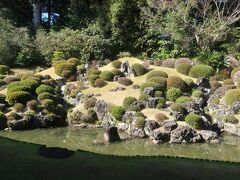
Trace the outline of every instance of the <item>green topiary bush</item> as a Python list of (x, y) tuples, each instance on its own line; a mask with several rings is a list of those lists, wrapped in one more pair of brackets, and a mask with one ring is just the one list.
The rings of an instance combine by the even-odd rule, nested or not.
[(94, 87), (95, 83), (96, 80), (100, 78), (99, 75), (90, 75), (88, 78), (89, 81), (92, 86)]
[(182, 63), (184, 64), (180, 64), (176, 67), (176, 71), (182, 74), (187, 75), (188, 75), (189, 72), (192, 66), (193, 65), (186, 63)]
[(152, 77), (146, 80), (149, 82), (152, 82), (157, 83), (161, 86), (161, 90), (164, 91), (167, 89), (167, 79), (162, 77)]
[(120, 77), (122, 78), (119, 78), (117, 82), (122, 85), (127, 86), (129, 86), (133, 84), (132, 80), (128, 79), (130, 78), (124, 77)]
[(145, 82), (147, 83), (143, 83), (140, 87), (140, 91), (143, 92), (146, 87), (152, 87), (156, 90), (154, 91), (163, 91), (165, 90), (160, 88), (162, 87), (158, 84), (153, 82)]
[(38, 95), (46, 92), (53, 94), (55, 94), (55, 91), (53, 87), (46, 85), (43, 84), (39, 86), (36, 90), (36, 92)]
[(155, 91), (155, 97), (163, 97), (163, 92), (161, 91)]
[(134, 97), (126, 97), (125, 99), (124, 97), (123, 103), (123, 107), (126, 109), (128, 109), (130, 105), (134, 104), (132, 103), (138, 100)]
[(201, 129), (202, 127), (202, 120), (200, 116), (196, 114), (192, 113), (190, 113), (190, 114), (186, 116), (185, 121), (188, 125), (196, 129)]
[(185, 92), (187, 88), (186, 89), (186, 85), (185, 81), (181, 80), (183, 79), (177, 76), (170, 76), (169, 78), (168, 76), (167, 83), (167, 87), (168, 89), (173, 88), (177, 88), (181, 90), (183, 92)]
[(125, 109), (123, 107), (119, 106), (116, 106), (112, 108), (112, 114), (115, 119), (119, 121), (121, 121), (122, 117), (125, 113)]
[(226, 105), (231, 105), (235, 103), (236, 102), (240, 102), (240, 89), (234, 89), (227, 91), (225, 95), (224, 100)]
[(46, 110), (50, 110), (50, 111), (55, 108), (56, 104), (52, 99), (44, 99), (42, 102), (42, 107), (48, 109)]
[(41, 101), (45, 99), (51, 99), (55, 101), (57, 101), (57, 97), (54, 95), (48, 92), (44, 92), (38, 95), (38, 100)]
[(138, 105), (133, 105), (133, 104), (129, 106), (127, 110), (130, 111), (134, 111), (138, 112), (142, 110)]
[(200, 64), (199, 65), (195, 65), (191, 68), (189, 72), (189, 76), (196, 78), (201, 77), (205, 77), (209, 78), (209, 77), (214, 75), (214, 70), (211, 66)]
[(116, 60), (112, 62), (112, 66), (117, 69), (120, 69), (122, 64), (121, 62), (122, 61)]
[(136, 63), (132, 65), (131, 68), (135, 76), (140, 76), (145, 74), (146, 72), (147, 74), (147, 71), (144, 67), (143, 65)]
[(32, 99), (32, 97), (30, 93), (23, 91), (13, 91), (15, 92), (11, 92), (7, 93), (7, 100), (10, 105), (14, 105), (16, 103), (20, 103), (25, 104)]
[(137, 128), (141, 128), (144, 127), (145, 123), (145, 119), (142, 117), (135, 117), (135, 118), (132, 123), (133, 126)]
[(155, 70), (150, 72), (147, 74), (147, 79), (154, 77), (159, 77), (168, 78), (168, 74), (166, 72), (159, 70)]
[(188, 103), (186, 102), (191, 102), (193, 99), (191, 97), (187, 96), (182, 96), (178, 98), (177, 98), (175, 102), (181, 104)]
[(2, 75), (6, 75), (10, 73), (10, 68), (8, 66), (4, 65), (0, 65), (0, 74)]
[(27, 104), (27, 108), (30, 110), (37, 111), (38, 109), (38, 105), (39, 105), (38, 101), (34, 100), (30, 100), (32, 101), (28, 101)]
[(124, 75), (119, 69), (114, 69), (111, 71), (114, 76), (118, 76), (117, 75), (121, 77), (125, 76)]
[(23, 91), (27, 92), (32, 93), (32, 89), (31, 88), (27, 86), (23, 86), (22, 84), (17, 84), (19, 85), (12, 86), (12, 85), (7, 87), (7, 93), (18, 91)]
[(155, 116), (155, 120), (159, 123), (161, 123), (169, 118), (163, 113), (157, 113)]
[(156, 108), (161, 110), (161, 109), (165, 107), (166, 103), (166, 101), (163, 97), (159, 97), (158, 99), (158, 103), (156, 107)]
[(143, 94), (140, 95), (138, 99), (138, 100), (143, 101), (148, 101), (148, 100), (151, 96), (148, 95), (143, 93)]
[(40, 84), (39, 81), (30, 79), (25, 79), (27, 80), (22, 80), (21, 83), (21, 85), (28, 87), (32, 90), (33, 93)]
[(181, 112), (179, 113), (185, 114), (187, 112), (186, 108), (181, 105), (182, 104), (175, 103), (171, 105), (170, 108), (172, 111)]
[(67, 61), (67, 63), (73, 64), (75, 67), (81, 64), (81, 61), (77, 58), (69, 58)]
[(99, 79), (96, 79), (94, 83), (94, 87), (96, 87), (100, 88), (105, 86), (106, 84), (106, 82), (101, 78), (97, 78)]
[(239, 121), (234, 115), (228, 114), (230, 115), (226, 115), (223, 117), (223, 121), (227, 123), (238, 124), (239, 122)]
[(70, 71), (72, 75), (77, 72), (76, 66), (75, 66), (71, 63), (65, 62), (61, 62), (63, 63), (58, 63), (54, 66), (55, 70), (55, 73), (60, 76), (63, 76), (62, 72), (63, 73), (65, 71)]
[(25, 108), (25, 105), (21, 103), (16, 103), (15, 105), (14, 103), (13, 109), (14, 111), (19, 113), (24, 112)]
[(137, 117), (141, 117), (146, 118), (146, 116), (141, 112), (136, 112), (134, 116)]
[(169, 100), (174, 102), (176, 99), (182, 96), (182, 91), (180, 89), (176, 88), (170, 88), (167, 92), (167, 97)]
[(202, 97), (204, 96), (203, 92), (199, 90), (195, 90), (194, 92), (193, 90), (192, 97), (193, 97), (197, 98)]
[(94, 108), (95, 106), (95, 104), (97, 100), (97, 99), (93, 97), (91, 98), (90, 98), (84, 102), (84, 107), (85, 109)]
[(101, 78), (106, 81), (112, 81), (114, 76), (114, 74), (112, 72), (108, 71), (102, 71), (100, 75), (100, 79)]

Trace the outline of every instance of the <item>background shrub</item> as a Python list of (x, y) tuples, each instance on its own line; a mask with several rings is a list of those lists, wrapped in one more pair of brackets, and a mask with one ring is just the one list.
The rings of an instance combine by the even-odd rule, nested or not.
[(116, 106), (112, 108), (112, 114), (115, 119), (119, 121), (121, 121), (122, 117), (125, 113), (125, 109), (123, 107), (119, 106)]
[(114, 74), (112, 72), (108, 71), (102, 71), (100, 75), (100, 79), (101, 78), (106, 81), (112, 81), (114, 76)]
[(196, 114), (192, 113), (190, 113), (190, 114), (186, 116), (185, 121), (188, 125), (196, 129), (201, 129), (202, 127), (202, 120), (200, 116)]
[(196, 78), (201, 77), (207, 77), (207, 78), (213, 75), (214, 75), (214, 70), (211, 66), (200, 64), (199, 65), (195, 65), (191, 68), (189, 72), (189, 76)]
[(182, 91), (180, 89), (176, 88), (170, 88), (167, 92), (167, 97), (170, 101), (174, 101), (178, 98), (182, 96)]
[(38, 95), (46, 92), (53, 94), (55, 94), (55, 91), (53, 87), (46, 85), (43, 84), (39, 86), (36, 90), (36, 92)]
[(177, 76), (170, 76), (169, 78), (168, 76), (167, 83), (167, 87), (168, 89), (173, 88), (177, 88), (181, 90), (183, 92), (187, 91), (186, 90), (186, 85), (185, 81), (181, 80), (183, 79)]
[(135, 76), (139, 76), (144, 75), (147, 71), (144, 67), (143, 65), (136, 63), (132, 65), (131, 68)]
[(10, 68), (8, 66), (4, 65), (0, 65), (0, 74), (2, 75), (6, 75), (10, 73)]
[(99, 87), (100, 88), (105, 86), (106, 84), (106, 82), (101, 78), (97, 78), (99, 79), (96, 79), (94, 83), (94, 87)]
[(125, 77), (122, 77), (118, 79), (118, 83), (125, 86), (129, 86), (132, 85), (133, 81), (132, 83), (132, 79), (131, 81), (130, 79)]
[(176, 71), (182, 74), (187, 75), (188, 75), (189, 72), (192, 66), (191, 64), (183, 63), (184, 64), (180, 64), (176, 66)]
[(155, 70), (150, 72), (147, 74), (147, 79), (154, 77), (159, 77), (168, 78), (168, 74), (166, 72), (159, 70)]
[(10, 105), (14, 105), (16, 103), (20, 103), (25, 104), (29, 101), (30, 101), (32, 97), (30, 93), (22, 91), (13, 91), (15, 92), (11, 92), (7, 93), (7, 100)]
[(236, 102), (240, 102), (240, 89), (234, 89), (227, 91), (225, 95), (224, 100), (226, 105), (231, 105), (235, 103)]
[(128, 109), (130, 105), (134, 104), (132, 103), (138, 100), (134, 97), (126, 97), (125, 99), (124, 97), (123, 103), (123, 107), (126, 109)]
[(112, 66), (117, 69), (120, 69), (121, 67), (121, 63), (122, 65), (121, 61), (117, 60), (116, 60), (112, 62)]

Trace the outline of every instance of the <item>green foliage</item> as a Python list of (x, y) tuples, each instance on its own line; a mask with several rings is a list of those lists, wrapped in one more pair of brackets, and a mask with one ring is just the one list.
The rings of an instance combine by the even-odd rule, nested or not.
[(63, 63), (57, 63), (54, 68), (55, 69), (55, 73), (60, 76), (63, 76), (63, 72), (67, 70), (68, 71), (71, 73), (72, 76), (76, 71), (76, 66), (74, 64), (66, 62), (61, 62)]
[(186, 91), (186, 85), (185, 81), (183, 81), (180, 77), (176, 76), (170, 76), (169, 78), (168, 76), (167, 83), (167, 87), (168, 89), (173, 88), (178, 88), (182, 91), (184, 91), (182, 92)]
[(114, 76), (118, 76), (117, 75), (121, 77), (123, 77), (124, 76), (122, 72), (118, 69), (114, 69), (110, 72), (112, 72)]
[(202, 127), (202, 120), (200, 116), (196, 114), (192, 113), (190, 113), (190, 114), (186, 116), (185, 121), (188, 125), (196, 129), (201, 129)]
[(141, 111), (141, 108), (137, 105), (133, 105), (133, 104), (129, 106), (127, 110), (129, 111), (133, 111), (137, 112)]
[(0, 103), (1, 103), (5, 104), (6, 102), (6, 95), (4, 94), (0, 94)]
[(156, 70), (149, 72), (147, 75), (147, 79), (149, 79), (153, 77), (159, 77), (168, 78), (168, 74), (166, 72), (158, 70)]
[(89, 81), (92, 86), (96, 85), (95, 84), (95, 82), (98, 78), (99, 80), (99, 75), (90, 75), (88, 78)]
[(70, 58), (67, 60), (67, 64), (68, 63), (72, 64), (76, 67), (81, 64), (80, 60), (77, 58)]
[(25, 105), (21, 103), (18, 103), (14, 104), (13, 108), (15, 112), (24, 112), (25, 108)]
[(111, 112), (113, 116), (116, 120), (121, 121), (122, 116), (125, 114), (125, 109), (123, 107), (119, 106), (116, 106), (112, 108), (112, 112)]
[(226, 105), (231, 105), (235, 103), (236, 102), (240, 101), (240, 89), (234, 89), (227, 91), (225, 95), (224, 100)]
[(140, 95), (138, 99), (138, 100), (143, 101), (148, 101), (148, 100), (151, 96), (148, 95), (143, 93), (143, 94)]
[(223, 81), (223, 85), (234, 85), (234, 83), (232, 79), (226, 79)]
[(100, 75), (100, 79), (101, 78), (106, 81), (112, 81), (114, 76), (112, 72), (108, 71), (102, 71)]
[(165, 108), (166, 102), (165, 98), (161, 97), (158, 98), (158, 103), (156, 107), (156, 108), (161, 110), (164, 106)]
[(102, 72), (98, 69), (96, 68), (92, 68), (88, 70), (87, 73), (87, 78), (91, 76), (92, 75), (98, 75), (98, 77), (101, 73)]
[(214, 75), (214, 71), (212, 67), (207, 65), (199, 64), (200, 65), (195, 65), (191, 68), (189, 72), (189, 76), (197, 78), (200, 77), (209, 77), (213, 75)]
[(96, 98), (90, 98), (84, 102), (84, 107), (85, 109), (94, 108), (95, 106), (95, 104), (97, 100)]
[(176, 68), (177, 72), (182, 73), (180, 74), (188, 75), (189, 72), (192, 66), (193, 65), (186, 63), (182, 63), (184, 64), (179, 64)]
[(48, 110), (50, 110), (50, 111), (55, 108), (56, 103), (51, 99), (44, 99), (42, 102), (42, 106)]
[(161, 91), (155, 91), (155, 97), (162, 97), (163, 96), (163, 92)]
[(38, 99), (39, 101), (43, 101), (45, 99), (51, 99), (55, 101), (57, 100), (57, 97), (54, 95), (48, 92), (44, 92), (38, 95)]
[(187, 96), (182, 96), (176, 99), (176, 103), (183, 104), (189, 102), (191, 102), (193, 99), (191, 97)]
[(99, 87), (100, 88), (105, 86), (106, 84), (106, 82), (101, 78), (97, 78), (99, 79), (96, 79), (94, 83), (94, 87)]
[(211, 99), (211, 103), (217, 105), (221, 104), (220, 103), (220, 99), (216, 97), (215, 97)]
[(180, 89), (176, 88), (172, 87), (174, 88), (170, 88), (167, 92), (167, 98), (171, 101), (176, 101), (176, 99), (182, 96), (182, 91)]
[(53, 94), (55, 94), (55, 91), (53, 87), (46, 85), (43, 84), (41, 85), (36, 89), (36, 93), (39, 95), (46, 92)]
[(65, 57), (64, 53), (60, 51), (54, 51), (52, 57), (52, 63), (53, 65), (58, 63), (62, 61), (64, 61)]
[(16, 59), (16, 63), (15, 61), (16, 65), (18, 65), (24, 67), (30, 67), (34, 65), (38, 65), (42, 63), (42, 57), (40, 53), (34, 46), (34, 48), (28, 47), (23, 48), (20, 52), (19, 51), (17, 56)]
[(230, 115), (226, 115), (223, 117), (223, 121), (227, 123), (238, 124), (239, 120), (233, 115), (228, 114)]
[(14, 105), (15, 103), (19, 103), (26, 104), (30, 99), (31, 101), (32, 97), (30, 93), (23, 91), (15, 91), (7, 93), (7, 100), (10, 105)]
[(116, 56), (119, 58), (131, 57), (132, 56), (130, 52), (121, 52)]
[(145, 121), (144, 117), (135, 117), (135, 118), (132, 124), (133, 124), (134, 127), (139, 128), (144, 127), (145, 123)]
[(118, 79), (118, 83), (125, 86), (129, 86), (132, 85), (133, 82), (131, 82), (133, 81), (126, 77), (122, 77)]
[(145, 74), (146, 72), (147, 74), (147, 71), (144, 67), (143, 65), (136, 63), (132, 65), (131, 68), (133, 72), (136, 76), (140, 76)]
[(155, 76), (157, 77), (152, 77), (146, 80), (149, 82), (151, 82), (159, 84), (161, 86), (161, 90), (164, 91), (167, 89), (167, 79), (162, 77), (159, 77)]
[(36, 91), (35, 90), (39, 85), (40, 83), (36, 80), (28, 79), (23, 80), (21, 81), (21, 85), (24, 86), (29, 87), (32, 91)]
[(132, 96), (124, 98), (123, 103), (123, 107), (126, 109), (128, 109), (131, 104), (132, 106), (133, 101), (134, 102), (138, 100), (134, 97), (130, 97)]
[(231, 77), (233, 77), (235, 73), (238, 73), (236, 72), (240, 71), (240, 66), (235, 68), (234, 68), (231, 73)]
[[(27, 108), (30, 110), (37, 111), (38, 109), (38, 105), (39, 105), (38, 101), (34, 100), (30, 100), (32, 101), (28, 101), (27, 104)], [(46, 99), (47, 99), (47, 98), (46, 97)]]
[(0, 73), (1, 75), (5, 75), (9, 73), (10, 72), (10, 68), (8, 66), (4, 65), (0, 65)]
[(115, 60), (112, 62), (112, 66), (117, 69), (120, 69), (121, 67), (121, 63), (122, 65), (121, 61), (117, 60)]
[(196, 90), (192, 92), (192, 97), (199, 98), (199, 97), (203, 97), (203, 95), (204, 95), (202, 91), (198, 90)]

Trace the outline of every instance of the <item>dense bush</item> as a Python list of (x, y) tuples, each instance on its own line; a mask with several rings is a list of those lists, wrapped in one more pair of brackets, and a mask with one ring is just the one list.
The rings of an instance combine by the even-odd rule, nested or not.
[(229, 114), (230, 115), (226, 115), (223, 117), (223, 121), (227, 123), (238, 124), (239, 120), (233, 115)]
[(143, 94), (140, 95), (138, 99), (138, 100), (143, 101), (148, 101), (148, 100), (151, 96), (148, 95), (143, 93)]
[(25, 79), (27, 80), (22, 80), (21, 83), (22, 86), (24, 86), (28, 87), (34, 92), (37, 87), (38, 87), (40, 83), (38, 81), (30, 79)]
[(0, 103), (5, 104), (6, 102), (6, 95), (4, 94), (0, 94)]
[(126, 97), (125, 99), (124, 97), (123, 103), (123, 107), (126, 109), (128, 109), (130, 105), (134, 104), (132, 103), (138, 100), (134, 97)]
[(100, 88), (105, 86), (106, 84), (106, 82), (101, 78), (97, 78), (99, 79), (96, 79), (94, 83), (94, 87), (96, 87)]
[(5, 130), (3, 129), (7, 128), (7, 118), (3, 112), (0, 112), (0, 130)]
[(100, 79), (101, 78), (106, 81), (112, 81), (114, 76), (114, 74), (112, 72), (108, 71), (102, 71), (100, 75)]
[(118, 69), (114, 69), (110, 72), (112, 72), (114, 76), (118, 76), (117, 75), (121, 77), (123, 77), (124, 76), (122, 72)]
[(180, 89), (176, 88), (170, 88), (167, 92), (167, 97), (170, 101), (174, 101), (178, 98), (182, 96), (182, 91)]
[(63, 76), (63, 72), (66, 71), (70, 71), (71, 75), (75, 73), (76, 71), (77, 70), (75, 65), (71, 63), (65, 62), (61, 62), (63, 63), (58, 63), (54, 66), (55, 70), (55, 73), (60, 76)]
[(15, 92), (11, 92), (7, 93), (7, 100), (10, 105), (14, 105), (16, 103), (20, 103), (25, 104), (32, 99), (32, 97), (30, 93), (22, 91), (13, 91)]
[(163, 97), (159, 97), (158, 99), (158, 103), (156, 107), (156, 108), (161, 110), (161, 109), (165, 107), (166, 103), (166, 101)]
[(44, 92), (38, 95), (38, 100), (41, 101), (45, 99), (51, 99), (55, 101), (57, 100), (57, 97), (54, 95), (48, 92)]
[(176, 66), (176, 71), (182, 74), (187, 75), (188, 75), (190, 70), (192, 66), (191, 64), (183, 63), (184, 64), (180, 64)]
[(118, 83), (125, 86), (129, 86), (132, 85), (133, 81), (132, 83), (132, 79), (131, 81), (130, 79), (125, 77), (122, 77), (118, 79)]
[(158, 113), (155, 115), (155, 119), (158, 123), (162, 123), (163, 121), (168, 119), (168, 117), (163, 113)]
[(56, 105), (56, 103), (51, 99), (46, 99), (42, 100), (42, 103), (41, 103), (43, 107), (50, 111), (52, 111), (52, 109), (54, 109)]
[(168, 74), (166, 72), (159, 70), (155, 70), (150, 72), (147, 74), (147, 79), (154, 77), (159, 77), (168, 78)]
[(187, 96), (182, 96), (178, 98), (177, 98), (175, 102), (181, 104), (188, 103), (186, 102), (191, 102), (193, 99), (191, 97)]
[(140, 106), (132, 104), (132, 105), (129, 106), (127, 110), (128, 111), (133, 111), (138, 112), (142, 110)]
[(162, 61), (162, 65), (160, 66), (170, 68), (174, 68), (175, 64), (175, 59), (167, 59)]
[(8, 66), (4, 65), (0, 65), (0, 74), (2, 75), (6, 75), (10, 73), (10, 68)]
[(163, 92), (161, 91), (155, 91), (155, 97), (162, 97), (163, 96)]
[(185, 114), (187, 110), (185, 110), (187, 109), (180, 104), (176, 103), (175, 103), (171, 105), (170, 108), (172, 111), (181, 112), (179, 113)]
[(95, 75), (99, 76), (101, 73), (102, 72), (98, 69), (96, 68), (92, 68), (88, 70), (86, 76), (87, 74), (87, 78), (88, 78), (93, 75)]
[(88, 78), (89, 81), (92, 86), (96, 85), (95, 84), (95, 81), (100, 78), (99, 75), (90, 75)]
[(233, 89), (228, 91), (227, 91), (224, 98), (225, 104), (230, 105), (234, 104), (236, 102), (240, 102), (240, 89)]
[(53, 94), (55, 94), (55, 91), (53, 87), (46, 85), (43, 84), (39, 86), (36, 90), (36, 92), (38, 95), (46, 92)]
[(25, 105), (21, 103), (17, 103), (15, 104), (14, 104), (13, 108), (15, 112), (21, 113), (19, 112), (24, 112), (25, 108)]
[(159, 84), (152, 82), (145, 82), (147, 83), (143, 83), (140, 87), (140, 91), (143, 92), (145, 88), (149, 87), (153, 87), (155, 91), (162, 91), (161, 86)]
[(185, 92), (186, 90), (186, 85), (185, 81), (181, 80), (183, 79), (177, 76), (170, 76), (169, 78), (168, 76), (167, 83), (167, 87), (168, 89), (173, 88), (178, 88), (182, 91)]
[(185, 121), (188, 125), (196, 129), (201, 129), (202, 127), (202, 120), (200, 116), (196, 114), (192, 113), (190, 113), (190, 114), (186, 116)]
[(192, 92), (192, 97), (199, 98), (199, 97), (203, 97), (204, 96), (203, 92), (199, 90), (196, 90)]
[(68, 63), (72, 64), (76, 67), (81, 64), (80, 60), (77, 58), (70, 58), (67, 60), (67, 64)]
[(84, 102), (84, 107), (85, 109), (94, 108), (95, 106), (95, 104), (97, 100), (96, 98), (90, 98)]
[(133, 126), (137, 128), (141, 128), (144, 127), (145, 123), (145, 119), (142, 117), (135, 117), (132, 123)]
[(32, 93), (32, 89), (31, 88), (27, 86), (22, 86), (24, 85), (20, 84), (14, 86), (10, 84), (11, 85), (7, 87), (7, 93), (18, 91), (24, 91), (30, 93)]
[(148, 79), (147, 78), (147, 82), (151, 82), (159, 84), (161, 86), (161, 90), (164, 91), (167, 89), (167, 79), (162, 77), (152, 77)]
[(121, 62), (122, 61), (116, 60), (112, 62), (112, 66), (117, 69), (120, 69), (122, 64)]
[[(32, 101), (28, 101), (27, 103), (27, 107), (30, 111), (31, 110), (37, 111), (38, 109), (38, 105), (39, 105), (38, 101), (34, 100), (30, 100)], [(46, 99), (47, 99), (47, 98), (46, 97)]]
[(147, 74), (147, 71), (144, 67), (143, 65), (136, 63), (132, 65), (131, 68), (135, 76), (140, 76), (145, 74), (146, 72)]
[(112, 108), (112, 114), (115, 119), (119, 121), (121, 121), (122, 117), (125, 113), (125, 109), (123, 107), (119, 106), (116, 106)]
[(191, 68), (189, 72), (189, 76), (197, 78), (200, 77), (209, 77), (213, 75), (214, 75), (214, 70), (211, 66), (200, 64), (199, 65), (195, 65)]

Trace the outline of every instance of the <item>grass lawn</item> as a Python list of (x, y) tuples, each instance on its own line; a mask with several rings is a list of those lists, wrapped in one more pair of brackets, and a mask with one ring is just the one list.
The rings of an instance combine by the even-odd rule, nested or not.
[(131, 179), (147, 179), (151, 180), (158, 179), (192, 179), (190, 180), (199, 179), (229, 179), (227, 180), (240, 178), (239, 164), (216, 162), (208, 162), (196, 160), (179, 159), (159, 157), (121, 157), (107, 156), (85, 152), (75, 152), (73, 156), (63, 160), (50, 159), (42, 157), (37, 154), (38, 145), (23, 143), (3, 138), (0, 138), (0, 160), (1, 164), (0, 169), (1, 175), (1, 179), (12, 180), (16, 179), (21, 180), (43, 180), (54, 179), (58, 180), (67, 179), (71, 180), (76, 179), (86, 180), (93, 179), (101, 180), (102, 179), (112, 179), (116, 180), (119, 179), (124, 180)]

